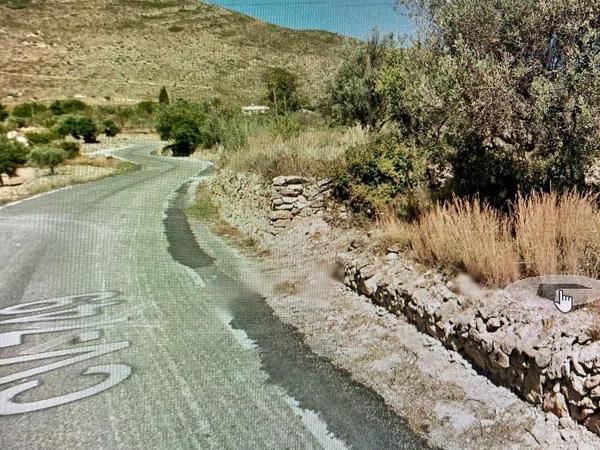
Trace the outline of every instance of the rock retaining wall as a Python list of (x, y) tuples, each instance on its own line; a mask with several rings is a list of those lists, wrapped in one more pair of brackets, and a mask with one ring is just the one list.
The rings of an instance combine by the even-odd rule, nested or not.
[(574, 316), (560, 314), (551, 302), (546, 306), (511, 303), (502, 291), (482, 291), (486, 297), (475, 300), (454, 293), (440, 274), (432, 271), (424, 273), (393, 251), (384, 258), (376, 258), (372, 254), (352, 249), (341, 256), (345, 267), (345, 284), (369, 298), (373, 302), (398, 315), (403, 315), (420, 330), (440, 340), (446, 347), (461, 353), (493, 380), (510, 388), (523, 398), (561, 417), (570, 417), (586, 426), (596, 434), (600, 434), (600, 342), (593, 340), (588, 329), (594, 326), (594, 314), (586, 311), (577, 311)]
[(268, 244), (274, 236), (287, 229), (295, 218), (321, 214), (327, 208), (327, 201), (331, 195), (331, 180), (316, 181), (296, 176), (282, 176), (274, 178), (270, 184), (264, 184), (258, 176), (251, 174), (241, 174), (228, 171), (222, 171), (210, 182), (210, 188), (219, 203), (220, 211), (225, 219), (237, 224), (239, 229), (250, 237), (264, 242)]

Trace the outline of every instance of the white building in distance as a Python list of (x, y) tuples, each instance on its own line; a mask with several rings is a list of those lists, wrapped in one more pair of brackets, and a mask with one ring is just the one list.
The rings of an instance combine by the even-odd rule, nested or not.
[(248, 106), (242, 107), (242, 110), (243, 114), (247, 115), (260, 114), (265, 114), (271, 109), (267, 106), (252, 105)]

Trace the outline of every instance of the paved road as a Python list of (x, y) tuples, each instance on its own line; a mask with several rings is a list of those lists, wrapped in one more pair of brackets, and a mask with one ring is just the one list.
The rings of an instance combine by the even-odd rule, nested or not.
[[(151, 156), (152, 145), (140, 144), (121, 153), (141, 165), (141, 170), (51, 194), (0, 209), (0, 449), (122, 449), (375, 448), (414, 448), (422, 445), (396, 416), (385, 410), (381, 400), (305, 348), (296, 334), (277, 320), (262, 299), (219, 270), (213, 259), (196, 246), (191, 229), (181, 211), (187, 181), (207, 168), (204, 162)], [(195, 229), (200, 240), (206, 231)]]

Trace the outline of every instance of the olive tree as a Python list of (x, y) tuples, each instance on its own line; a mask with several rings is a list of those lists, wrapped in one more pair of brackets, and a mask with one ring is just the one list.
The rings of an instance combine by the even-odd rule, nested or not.
[(405, 136), (448, 156), (453, 172), (455, 189), (461, 194), (479, 194), (502, 203), (514, 197), (518, 191), (533, 189), (567, 189), (584, 187), (586, 173), (600, 149), (600, 3), (593, 0), (498, 0), (490, 3), (477, 0), (401, 0), (424, 18), (427, 32), (422, 40), (411, 48), (394, 52), (380, 78), (379, 90), (389, 101), (389, 114)]
[(50, 169), (51, 174), (55, 174), (55, 168), (64, 162), (67, 158), (67, 153), (62, 149), (50, 147), (40, 147), (32, 150), (30, 156), (33, 163), (40, 167), (46, 167)]
[(16, 174), (17, 169), (26, 163), (28, 159), (28, 151), (25, 146), (13, 140), (9, 139), (4, 135), (0, 135), (0, 186), (4, 186), (4, 180), (2, 179), (2, 175), (13, 176)]

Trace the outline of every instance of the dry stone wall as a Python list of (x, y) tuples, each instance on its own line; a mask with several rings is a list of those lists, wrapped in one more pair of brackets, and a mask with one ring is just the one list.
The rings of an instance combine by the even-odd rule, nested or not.
[[(462, 354), (493, 380), (510, 388), (523, 398), (564, 419), (564, 427), (570, 427), (570, 417), (600, 435), (600, 321), (599, 316), (583, 311), (565, 315), (558, 314), (551, 302), (547, 305), (530, 305), (512, 301), (501, 291), (482, 291), (468, 296), (456, 294), (451, 283), (436, 271), (426, 271), (403, 257), (397, 249), (389, 249), (386, 256), (378, 257), (363, 243), (353, 242), (348, 251), (339, 255), (344, 267), (345, 285), (392, 312), (405, 317), (421, 331), (435, 337), (447, 347)], [(317, 182), (294, 176), (278, 177), (266, 185), (257, 176), (221, 171), (210, 184), (223, 216), (246, 234), (267, 245), (275, 236), (288, 228), (296, 218), (325, 212), (332, 185), (327, 179)], [(594, 326), (599, 332), (593, 333)]]
[(395, 314), (404, 316), (420, 330), (440, 340), (446, 347), (461, 353), (493, 380), (510, 388), (523, 398), (562, 418), (569, 417), (585, 425), (596, 434), (600, 434), (600, 342), (594, 339), (590, 331), (596, 325), (594, 314), (581, 311), (573, 315), (560, 315), (550, 301), (548, 306), (514, 304), (500, 291), (486, 291), (476, 300), (455, 294), (440, 274), (432, 271), (423, 273), (393, 250), (384, 258), (378, 258), (369, 253), (352, 248), (341, 256), (345, 269), (345, 284), (369, 298), (374, 303), (384, 307)]
[(331, 181), (327, 179), (317, 181), (297, 176), (282, 176), (274, 178), (271, 183), (264, 183), (258, 176), (251, 174), (243, 174), (222, 170), (210, 183), (210, 188), (219, 204), (220, 212), (225, 219), (236, 224), (241, 231), (253, 238), (268, 244), (274, 236), (287, 229), (292, 223), (295, 218), (321, 214), (326, 210), (327, 202), (331, 195)]

